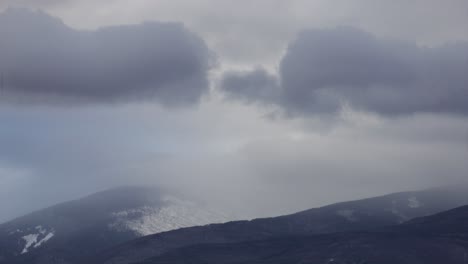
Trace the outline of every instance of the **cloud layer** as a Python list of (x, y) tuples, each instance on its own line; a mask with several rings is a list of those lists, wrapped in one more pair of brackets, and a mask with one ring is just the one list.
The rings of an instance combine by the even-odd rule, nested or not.
[(78, 31), (68, 27), (59, 20), (40, 12), (35, 12), (24, 9), (9, 9), (0, 15), (0, 68), (4, 76), (4, 93), (10, 101), (21, 101), (71, 103), (124, 102), (143, 99), (153, 99), (165, 105), (182, 105), (196, 103), (208, 89), (208, 72), (214, 63), (212, 54), (201, 39), (177, 23), (159, 23), (155, 22), (132, 25), (107, 27), (94, 31)]
[[(414, 44), (379, 39), (368, 33), (352, 28), (339, 27), (341, 28), (303, 31), (290, 45), (280, 64), (278, 76), (267, 76), (265, 72), (260, 70), (241, 73), (227, 73), (221, 82), (221, 87), (231, 97), (241, 98), (245, 101), (273, 102), (280, 105), (288, 112), (301, 115), (332, 113), (339, 112), (346, 103), (356, 109), (373, 112), (388, 116), (402, 115), (427, 112), (434, 113), (468, 114), (468, 106), (464, 98), (468, 97), (468, 43), (449, 44), (439, 47), (431, 48), (421, 47)], [(280, 88), (273, 84), (280, 83)]]
[[(9, 10), (0, 14), (0, 70), (5, 76), (5, 88), (0, 94), (0, 222), (37, 209), (113, 186), (131, 184), (152, 184), (174, 188), (248, 217), (273, 216), (340, 201), (443, 184), (455, 184), (466, 179), (468, 167), (466, 98), (467, 44), (438, 45), (459, 40), (467, 40), (467, 0), (401, 0), (391, 1), (359, 0), (344, 1), (310, 0), (266, 0), (244, 1), (216, 0), (138, 0), (1, 0), (0, 11), (8, 5), (43, 8), (46, 13), (23, 10)], [(214, 76), (226, 69), (249, 69), (255, 65), (264, 66), (250, 71), (227, 72), (219, 84), (228, 99), (218, 96), (217, 90), (194, 107), (174, 110), (172, 106), (183, 106), (196, 103), (208, 90), (208, 71), (214, 66), (211, 50), (215, 50), (219, 66), (209, 76)], [(299, 118), (271, 118), (270, 111), (278, 108)], [(73, 105), (81, 107), (47, 107), (13, 102)], [(177, 21), (181, 23), (147, 23), (143, 21)], [(297, 32), (312, 27), (322, 29)]]

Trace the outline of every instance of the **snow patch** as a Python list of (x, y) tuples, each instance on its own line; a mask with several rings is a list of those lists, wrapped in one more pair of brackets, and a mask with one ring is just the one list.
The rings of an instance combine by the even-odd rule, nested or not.
[(43, 234), (47, 233), (46, 232), (46, 230), (41, 226), (43, 225), (39, 225), (34, 228), (40, 233)]
[(343, 217), (349, 221), (354, 222), (360, 220), (354, 215), (355, 211), (350, 209), (342, 209), (337, 211), (336, 214)]
[(142, 206), (137, 208), (116, 212), (112, 214), (115, 220), (109, 226), (109, 228), (120, 231), (130, 230), (142, 236), (168, 231), (185, 227), (204, 225), (212, 223), (221, 223), (227, 221), (227, 217), (199, 206), (193, 202), (182, 200), (168, 196), (163, 199), (168, 205), (160, 207)]
[(46, 242), (54, 236), (54, 233), (50, 232), (52, 233), (48, 233), (47, 235), (34, 245), (34, 248), (36, 248), (40, 246), (44, 243)]
[(408, 198), (408, 207), (413, 208), (418, 208), (422, 206), (422, 203), (415, 197), (412, 197)]
[[(24, 236), (21, 238), (25, 241), (25, 245), (21, 253), (22, 254), (24, 254), (28, 252), (31, 247), (36, 248), (40, 246), (44, 243), (51, 239), (54, 235), (54, 231), (49, 232), (41, 226), (36, 226), (35, 229), (40, 233), (30, 234)], [(37, 239), (41, 237), (43, 237), (39, 240)]]
[(37, 243), (37, 239), (39, 235), (40, 234), (28, 234), (30, 235), (23, 236), (22, 239), (26, 242), (25, 246), (22, 251), (21, 254), (23, 254), (27, 253), (29, 249), (33, 244)]

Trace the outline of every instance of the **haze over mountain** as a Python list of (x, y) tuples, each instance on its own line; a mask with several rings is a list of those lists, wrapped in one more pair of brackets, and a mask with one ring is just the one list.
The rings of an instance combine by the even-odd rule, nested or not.
[(40, 208), (120, 185), (148, 185), (169, 186), (217, 203), (249, 218), (291, 213), (306, 208), (402, 190), (420, 189), (448, 184), (457, 184), (465, 179), (468, 171), (466, 85), (468, 44), (466, 0), (410, 0), (383, 1), (353, 0), (338, 3), (326, 0), (263, 0), (247, 1), (209, 0), (138, 1), (98, 0), (2, 0), (0, 4), (0, 72), (2, 77), (0, 99), (0, 223)]
[[(402, 192), (368, 199), (339, 203), (283, 216), (217, 224), (231, 220), (228, 216), (159, 188), (149, 187), (123, 187), (100, 192), (81, 199), (60, 204), (32, 213), (0, 225), (0, 263), (130, 263), (168, 257), (165, 253), (195, 245), (243, 242), (249, 243), (272, 238), (289, 241), (289, 237), (296, 236), (370, 230), (403, 223), (418, 217), (430, 215), (468, 204), (468, 186), (461, 185), (410, 192)], [(288, 244), (301, 242), (294, 237)], [(205, 252), (218, 252), (211, 249)]]
[(227, 215), (215, 211), (184, 197), (159, 188), (147, 187), (121, 187), (97, 193), (84, 198), (60, 204), (23, 216), (11, 221), (0, 225), (0, 263), (12, 263), (13, 259), (18, 259), (27, 263), (65, 263), (71, 260), (78, 261), (112, 246), (138, 237), (185, 227), (218, 222), (224, 222), (230, 220)]
[(222, 244), (202, 244), (171, 251), (161, 256), (134, 263), (148, 264), (153, 263), (193, 263), (216, 264), (229, 263), (308, 263), (363, 264), (377, 263), (386, 264), (413, 264), (417, 263), (434, 264), (444, 263), (451, 264), (466, 263), (468, 247), (468, 206), (465, 206), (435, 215), (416, 219), (400, 225), (361, 232), (352, 232), (310, 236), (292, 236), (280, 237), (267, 240)]
[[(144, 237), (124, 244), (104, 253), (96, 262), (114, 264), (132, 263), (152, 258), (178, 248), (194, 245), (259, 240), (277, 237), (286, 237), (282, 239), (287, 241), (289, 236), (332, 233), (365, 230), (372, 230), (376, 228), (402, 223), (418, 217), (430, 215), (468, 204), (468, 185), (430, 189), (421, 191), (397, 193), (361, 200), (339, 203), (304, 211), (289, 215), (270, 218), (255, 219), (250, 221), (237, 221), (200, 227), (186, 228)], [(215, 258), (219, 261), (231, 261), (230, 257)], [(187, 260), (192, 258), (185, 259), (183, 253), (178, 260)], [(282, 252), (281, 249), (273, 249), (278, 253)], [(254, 253), (256, 247), (251, 247)], [(236, 258), (231, 258), (234, 263)]]
[(361, 200), (339, 203), (303, 211), (290, 215), (246, 221), (237, 221), (220, 224), (212, 224), (226, 221), (230, 218), (210, 209), (168, 194), (161, 190), (152, 188), (128, 187), (106, 191), (75, 201), (62, 204), (36, 212), (0, 226), (3, 235), (0, 238), (4, 263), (130, 263), (156, 257), (175, 249), (199, 244), (228, 243), (283, 237), (297, 236), (369, 230), (403, 223), (418, 217), (430, 215), (468, 204), (468, 186), (461, 185), (410, 192), (403, 192)]
[[(423, 220), (412, 220), (467, 205), (468, 145), (468, 0), (238, 0), (0, 0), (0, 264), (57, 264), (157, 262), (219, 262), (342, 263), (351, 264), (399, 262), (467, 264), (463, 208)], [(219, 211), (232, 213), (242, 220), (224, 223), (234, 219)], [(421, 255), (424, 247), (431, 254)], [(446, 231), (451, 222), (454, 230)]]

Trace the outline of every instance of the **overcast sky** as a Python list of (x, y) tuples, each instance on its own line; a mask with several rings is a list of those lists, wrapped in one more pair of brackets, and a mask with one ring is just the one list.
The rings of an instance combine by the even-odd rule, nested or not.
[(179, 189), (243, 217), (274, 216), (340, 201), (400, 191), (458, 183), (468, 178), (468, 2), (464, 0), (261, 0), (239, 1), (217, 0), (0, 0), (0, 70), (4, 79), (0, 96), (0, 222), (46, 206), (115, 186), (130, 184), (153, 184)]

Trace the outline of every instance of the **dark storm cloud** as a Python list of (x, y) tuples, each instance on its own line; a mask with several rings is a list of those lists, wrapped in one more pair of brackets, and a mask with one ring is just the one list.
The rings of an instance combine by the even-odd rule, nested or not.
[[(232, 97), (250, 97), (248, 101), (257, 100), (263, 101), (269, 100), (282, 106), (287, 112), (299, 114), (337, 113), (344, 104), (349, 104), (354, 108), (390, 116), (410, 114), (423, 112), (440, 113), (468, 114), (468, 105), (465, 100), (468, 96), (468, 43), (449, 44), (439, 47), (427, 48), (408, 43), (379, 39), (370, 34), (351, 28), (337, 28), (328, 30), (311, 30), (302, 32), (289, 46), (285, 55), (281, 61), (279, 71), (280, 93), (277, 92), (275, 77), (262, 77), (259, 71), (240, 75), (226, 74), (220, 87)], [(269, 84), (270, 92), (266, 88)]]
[(59, 20), (40, 12), (35, 12), (24, 9), (9, 9), (0, 15), (0, 69), (4, 76), (4, 95), (11, 101), (74, 103), (123, 102), (142, 99), (154, 99), (165, 105), (180, 105), (196, 103), (208, 89), (207, 73), (213, 65), (213, 56), (201, 39), (188, 31), (179, 23), (161, 23), (151, 22), (135, 25), (105, 27), (95, 31), (78, 31), (68, 27)]

